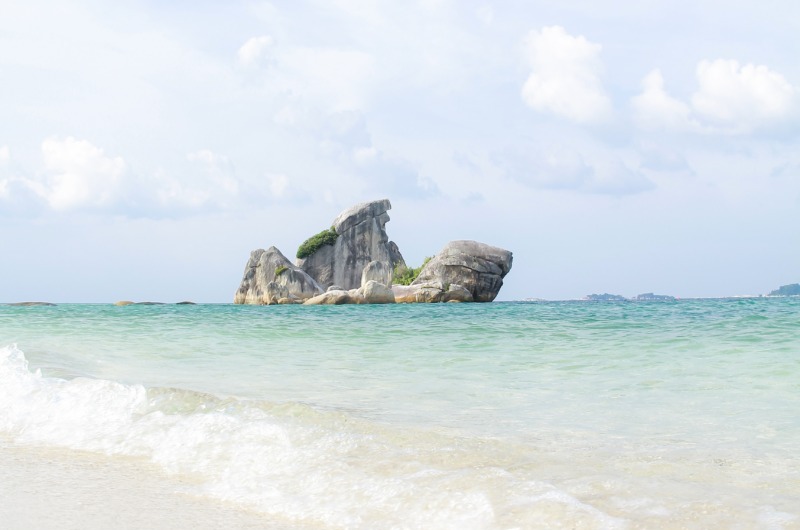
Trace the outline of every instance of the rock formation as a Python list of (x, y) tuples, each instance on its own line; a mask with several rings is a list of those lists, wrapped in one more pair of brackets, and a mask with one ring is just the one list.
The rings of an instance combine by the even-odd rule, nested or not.
[(243, 278), (234, 298), (234, 304), (259, 304), (298, 303), (324, 292), (319, 284), (310, 276), (306, 272), (292, 264), (274, 245), (267, 250), (260, 249), (253, 251), (245, 268)]
[(474, 241), (451, 241), (435, 257), (428, 262), (418, 276), (406, 290), (393, 287), (396, 297), (413, 297), (420, 301), (461, 301), (490, 302), (494, 300), (503, 284), (503, 279), (511, 269), (513, 257), (511, 252), (503, 249)]
[(392, 285), (396, 268), (407, 269), (397, 245), (389, 241), (385, 228), (391, 206), (388, 199), (354, 205), (334, 219), (332, 227), (307, 240), (302, 246), (295, 266), (275, 247), (253, 251), (246, 266), (241, 284), (233, 299), (235, 304), (275, 304), (304, 303), (308, 305), (333, 304), (367, 304), (405, 302), (489, 302), (495, 299), (512, 264), (512, 252), (474, 241), (452, 241), (425, 265), (410, 285)]
[(324, 245), (305, 258), (297, 260), (297, 265), (315, 279), (324, 290), (333, 285), (341, 286), (345, 290), (361, 287), (363, 269), (371, 262), (375, 261), (387, 263), (391, 272), (397, 264), (405, 265), (397, 245), (389, 240), (384, 225), (389, 221), (388, 210), (392, 208), (388, 198), (356, 205), (344, 211), (335, 218), (331, 226), (338, 236), (333, 245)]

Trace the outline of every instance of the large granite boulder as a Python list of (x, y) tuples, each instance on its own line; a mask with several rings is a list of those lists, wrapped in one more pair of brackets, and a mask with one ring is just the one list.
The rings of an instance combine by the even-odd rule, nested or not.
[(319, 284), (304, 271), (290, 262), (278, 249), (273, 246), (266, 250), (260, 249), (251, 252), (250, 258), (245, 268), (243, 278), (234, 298), (234, 304), (255, 304), (266, 305), (280, 303), (298, 303), (313, 297), (323, 292)]
[(344, 290), (342, 289), (330, 289), (324, 293), (318, 295), (305, 301), (303, 305), (330, 305), (353, 304), (380, 304), (395, 303), (395, 296), (392, 290), (385, 285), (374, 280), (368, 280), (364, 285), (357, 289)]
[(364, 301), (363, 303), (374, 304), (378, 304), (395, 303), (395, 297), (392, 290), (384, 284), (373, 280), (368, 280), (362, 287), (358, 289), (358, 293), (363, 297)]
[[(490, 302), (494, 300), (503, 284), (503, 278), (511, 269), (513, 257), (510, 251), (478, 242), (477, 241), (450, 241), (434, 258), (429, 261), (411, 285), (415, 297), (432, 298), (418, 301), (468, 301), (465, 292), (471, 295), (473, 302)], [(440, 288), (439, 299), (433, 292)], [(456, 288), (450, 293), (455, 284)], [(398, 292), (394, 291), (397, 299)]]
[(430, 282), (408, 285), (393, 285), (391, 289), (395, 297), (396, 303), (426, 303), (449, 302), (474, 302), (473, 294), (463, 286), (456, 284), (452, 284), (445, 286), (441, 281), (432, 281)]
[(392, 208), (389, 199), (383, 199), (356, 205), (342, 212), (333, 221), (332, 228), (338, 236), (333, 244), (325, 244), (308, 256), (297, 260), (297, 266), (301, 268), (317, 281), (324, 291), (331, 285), (340, 286), (343, 290), (358, 289), (362, 284), (362, 274), (366, 266), (374, 261), (385, 262), (391, 271), (398, 265), (406, 266), (396, 244), (389, 240), (384, 226), (389, 220), (388, 210)]

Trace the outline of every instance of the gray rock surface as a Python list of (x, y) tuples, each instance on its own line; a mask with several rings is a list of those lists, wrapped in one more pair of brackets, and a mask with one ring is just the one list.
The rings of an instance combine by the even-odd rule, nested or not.
[[(442, 294), (440, 299), (431, 301), (441, 301), (448, 298), (444, 293), (450, 293), (451, 284), (456, 284), (470, 293), (475, 302), (489, 302), (494, 300), (503, 284), (503, 279), (511, 269), (513, 257), (510, 251), (478, 242), (461, 240), (448, 242), (441, 251), (428, 262), (410, 287), (428, 287), (441, 286)], [(454, 299), (464, 295), (459, 288), (460, 295), (455, 292), (451, 295)]]
[(306, 258), (297, 260), (297, 266), (303, 269), (322, 286), (323, 290), (334, 284), (342, 287), (346, 290), (358, 288), (362, 285), (362, 272), (371, 261), (387, 262), (392, 271), (397, 264), (405, 264), (396, 244), (388, 240), (385, 225), (389, 220), (388, 210), (392, 208), (389, 199), (381, 199), (356, 205), (340, 213), (331, 224), (338, 235), (335, 245), (325, 245)]
[(443, 285), (439, 282), (432, 282), (423, 284), (401, 285), (393, 285), (391, 288), (394, 294), (397, 303), (432, 303), (441, 302), (444, 294)]
[(443, 291), (442, 302), (473, 302), (474, 298), (472, 294), (468, 289), (461, 285), (455, 284), (451, 284), (446, 292)]
[(380, 261), (370, 261), (364, 268), (362, 272), (361, 283), (362, 288), (370, 281), (375, 281), (385, 286), (383, 287), (390, 287), (392, 284), (393, 272), (393, 268), (388, 262)]
[(265, 289), (265, 299), (267, 304), (276, 303), (282, 299), (290, 298), (289, 290), (286, 286), (273, 281), (267, 283)]
[[(306, 272), (292, 264), (279, 250), (273, 246), (266, 250), (259, 249), (252, 252), (244, 271), (242, 282), (234, 297), (234, 304), (275, 304), (282, 300), (302, 301), (313, 297), (323, 291), (319, 284), (310, 276)], [(280, 275), (276, 273), (282, 268)]]

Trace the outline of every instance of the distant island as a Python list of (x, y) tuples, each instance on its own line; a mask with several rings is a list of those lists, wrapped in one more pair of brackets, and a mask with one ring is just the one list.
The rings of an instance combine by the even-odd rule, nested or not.
[(587, 301), (627, 301), (628, 299), (621, 295), (612, 294), (606, 293), (601, 294), (591, 294), (584, 297), (583, 299)]
[(628, 298), (622, 295), (605, 293), (601, 294), (591, 294), (586, 296), (581, 300), (588, 301), (601, 301), (606, 302), (610, 301), (614, 302), (623, 301), (676, 301), (675, 297), (668, 295), (662, 295), (651, 293), (646, 293), (640, 294), (632, 298)]
[(638, 301), (673, 301), (677, 299), (673, 296), (667, 295), (660, 295), (652, 293), (648, 293), (640, 294), (633, 298), (633, 300)]
[(769, 296), (800, 296), (800, 284), (794, 283), (795, 284), (784, 285), (777, 289), (769, 293)]

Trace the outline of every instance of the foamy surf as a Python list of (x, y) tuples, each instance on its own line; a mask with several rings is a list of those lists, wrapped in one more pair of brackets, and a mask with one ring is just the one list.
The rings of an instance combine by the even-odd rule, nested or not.
[(194, 492), (295, 521), (343, 528), (494, 528), (513, 512), (522, 523), (526, 510), (534, 514), (537, 506), (562, 514), (574, 511), (574, 518), (597, 528), (621, 527), (623, 523), (543, 483), (522, 480), (501, 467), (490, 466), (472, 441), (428, 433), (419, 433), (366, 423), (341, 412), (321, 411), (303, 404), (275, 404), (220, 397), (178, 389), (153, 388), (85, 378), (65, 379), (45, 377), (38, 371), (30, 372), (24, 353), (14, 346), (0, 348), (0, 430), (18, 445), (49, 446), (144, 458), (171, 475), (187, 477)]

